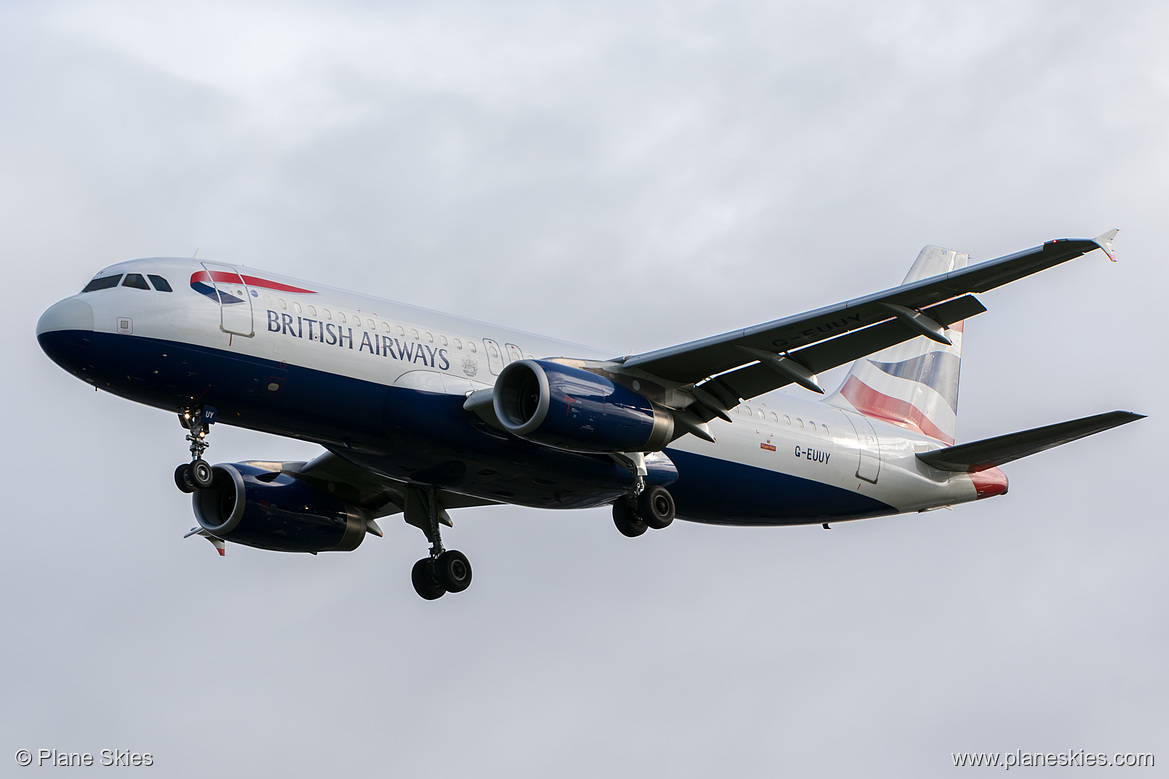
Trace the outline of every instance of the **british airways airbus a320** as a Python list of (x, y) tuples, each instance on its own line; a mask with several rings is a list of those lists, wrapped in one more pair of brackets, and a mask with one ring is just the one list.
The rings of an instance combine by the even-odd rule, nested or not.
[[(114, 265), (98, 273), (80, 293), (50, 306), (36, 326), (40, 347), (62, 368), (99, 389), (176, 414), (188, 434), (191, 460), (175, 470), (177, 488), (193, 494), (196, 529), (223, 553), (225, 541), (285, 552), (349, 551), (380, 531), (375, 519), (399, 513), (425, 533), (431, 552), (412, 568), (414, 589), (427, 600), (467, 589), (473, 572), (465, 554), (443, 548), (440, 532), (452, 509), (504, 503), (557, 510), (611, 505), (616, 527), (628, 537), (667, 527), (674, 518), (724, 525), (823, 524), (948, 506), (1006, 493), (1005, 463), (1142, 417), (1118, 411), (971, 443), (955, 444), (962, 321), (986, 310), (973, 296), (1096, 250), (1112, 255), (1113, 231), (1093, 240), (1061, 240), (970, 267), (967, 254), (925, 247), (900, 287), (785, 319), (642, 354), (621, 356), (248, 268), (196, 259), (141, 259)], [(211, 466), (204, 458), (209, 431), (216, 422), (317, 442), (326, 450), (311, 462), (252, 461)], [(823, 395), (816, 374), (852, 362), (841, 387), (821, 400), (777, 393), (764, 405), (754, 399), (791, 384)]]

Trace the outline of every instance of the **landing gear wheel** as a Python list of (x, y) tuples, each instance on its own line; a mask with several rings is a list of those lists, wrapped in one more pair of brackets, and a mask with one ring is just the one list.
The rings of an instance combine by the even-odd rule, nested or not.
[(462, 592), (469, 587), (472, 577), (472, 569), (467, 557), (461, 552), (454, 550), (447, 550), (440, 554), (434, 563), (436, 578), (448, 592), (455, 593)]
[(411, 575), (413, 585), (418, 595), (427, 600), (434, 600), (443, 596), (446, 590), (437, 578), (435, 562), (432, 558), (425, 558), (417, 561), (413, 567)]
[(216, 410), (212, 407), (197, 406), (183, 409), (179, 415), (179, 423), (189, 431), (186, 439), (190, 444), (191, 461), (189, 465), (180, 467), (186, 469), (186, 476), (182, 476), (178, 469), (175, 474), (176, 483), (182, 491), (189, 492), (184, 483), (188, 481), (194, 489), (204, 489), (211, 486), (214, 476), (212, 467), (202, 458), (209, 445), (206, 440), (209, 430), (209, 426), (214, 420)]
[(675, 513), (675, 505), (672, 496), (663, 486), (653, 486), (644, 490), (638, 498), (637, 503), (637, 513), (648, 527), (655, 529), (663, 529), (672, 523)]
[(190, 479), (196, 488), (203, 489), (211, 486), (213, 479), (213, 475), (212, 467), (204, 460), (200, 458), (192, 462), (189, 467)]
[(635, 512), (632, 498), (622, 497), (613, 503), (613, 515), (614, 523), (619, 531), (624, 535), (631, 538), (642, 535), (647, 530), (647, 525)]
[(188, 494), (194, 493), (197, 489), (192, 479), (191, 472), (191, 468), (189, 464), (181, 464), (175, 470), (174, 477), (176, 485), (180, 491)]

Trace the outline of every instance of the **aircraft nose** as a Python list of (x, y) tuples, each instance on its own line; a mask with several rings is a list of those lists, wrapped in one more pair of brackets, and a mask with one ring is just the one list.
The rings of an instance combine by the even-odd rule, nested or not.
[(48, 333), (73, 330), (92, 331), (94, 327), (94, 316), (92, 306), (88, 303), (75, 297), (71, 297), (58, 302), (45, 311), (39, 319), (36, 332), (38, 337)]
[(90, 303), (74, 298), (68, 298), (53, 305), (43, 313), (37, 324), (37, 340), (45, 354), (62, 368), (81, 377), (87, 369), (89, 340), (93, 337), (94, 323), (94, 313)]

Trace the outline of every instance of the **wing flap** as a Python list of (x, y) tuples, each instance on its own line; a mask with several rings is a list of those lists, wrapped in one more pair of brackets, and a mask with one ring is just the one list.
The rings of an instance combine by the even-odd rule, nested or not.
[[(880, 324), (811, 345), (788, 354), (814, 375), (847, 363), (918, 336), (918, 332), (906, 326), (897, 318)], [(793, 383), (794, 379), (778, 373), (765, 363), (758, 362), (718, 376), (716, 380), (738, 399), (748, 399)], [(940, 324), (948, 326), (986, 311), (985, 307), (970, 294), (925, 309), (924, 313)]]
[(1143, 418), (1145, 416), (1127, 411), (1114, 411), (1106, 413), (996, 437), (917, 454), (917, 458), (930, 466), (947, 471), (977, 471), (997, 466)]

